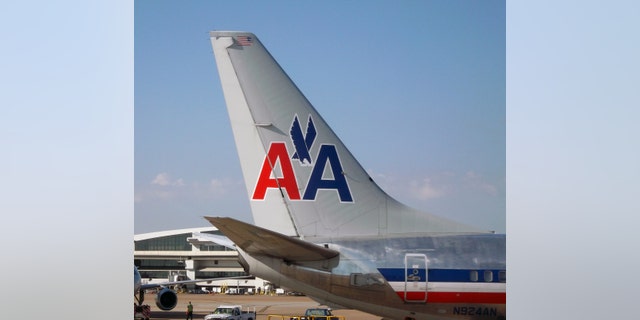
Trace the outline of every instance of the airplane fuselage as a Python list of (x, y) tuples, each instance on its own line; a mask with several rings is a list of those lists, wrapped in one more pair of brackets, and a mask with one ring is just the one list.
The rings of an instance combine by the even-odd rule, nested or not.
[(134, 294), (136, 294), (139, 292), (141, 285), (141, 276), (137, 268), (137, 267), (134, 266)]
[(328, 262), (292, 263), (268, 256), (251, 256), (240, 250), (242, 263), (249, 273), (271, 281), (275, 284), (304, 292), (323, 303), (357, 309), (391, 319), (504, 319), (506, 294), (505, 235), (473, 234), (451, 235), (407, 235), (365, 239), (357, 238), (326, 241), (315, 239), (310, 242), (341, 252), (340, 256)]

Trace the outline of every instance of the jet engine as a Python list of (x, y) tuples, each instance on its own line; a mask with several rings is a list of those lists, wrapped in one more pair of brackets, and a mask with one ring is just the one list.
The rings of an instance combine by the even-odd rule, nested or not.
[(176, 293), (172, 290), (165, 287), (157, 293), (155, 301), (158, 308), (165, 311), (172, 310), (177, 304), (178, 297)]

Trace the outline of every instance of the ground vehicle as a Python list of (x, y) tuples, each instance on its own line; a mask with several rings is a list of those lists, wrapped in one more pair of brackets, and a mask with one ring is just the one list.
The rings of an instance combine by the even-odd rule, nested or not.
[(336, 320), (339, 318), (334, 316), (333, 315), (330, 309), (324, 308), (310, 308), (305, 311), (304, 317), (301, 318), (301, 320)]
[(212, 320), (216, 319), (223, 320), (256, 320), (256, 311), (242, 311), (241, 305), (219, 305), (213, 312), (209, 314), (204, 317), (205, 320)]
[(140, 319), (147, 320), (149, 319), (151, 315), (150, 306), (148, 305), (138, 305), (134, 304), (134, 319)]

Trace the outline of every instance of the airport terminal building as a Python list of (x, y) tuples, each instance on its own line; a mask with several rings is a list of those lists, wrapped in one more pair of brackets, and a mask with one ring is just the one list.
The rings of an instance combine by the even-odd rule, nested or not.
[[(134, 235), (135, 250), (134, 259), (144, 283), (152, 283), (181, 280), (193, 280), (210, 278), (248, 276), (238, 261), (238, 252), (227, 247), (222, 239), (216, 239), (222, 234), (214, 227), (195, 228), (171, 230)], [(258, 291), (273, 289), (268, 282), (251, 276), (249, 279), (235, 280), (222, 280), (198, 283), (186, 287), (187, 290), (235, 293), (251, 293)]]

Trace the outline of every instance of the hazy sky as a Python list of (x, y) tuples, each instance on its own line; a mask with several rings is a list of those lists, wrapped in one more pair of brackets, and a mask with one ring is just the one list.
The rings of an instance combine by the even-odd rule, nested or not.
[(398, 200), (416, 208), (500, 233), (505, 233), (505, 4), (501, 1), (347, 1), (317, 2), (271, 1), (267, 2), (175, 1), (136, 0), (135, 5), (135, 233), (194, 227), (210, 226), (202, 217), (206, 215), (229, 216), (246, 221), (253, 221), (208, 35), (209, 30), (240, 30), (254, 32), (266, 47), (379, 185)]

